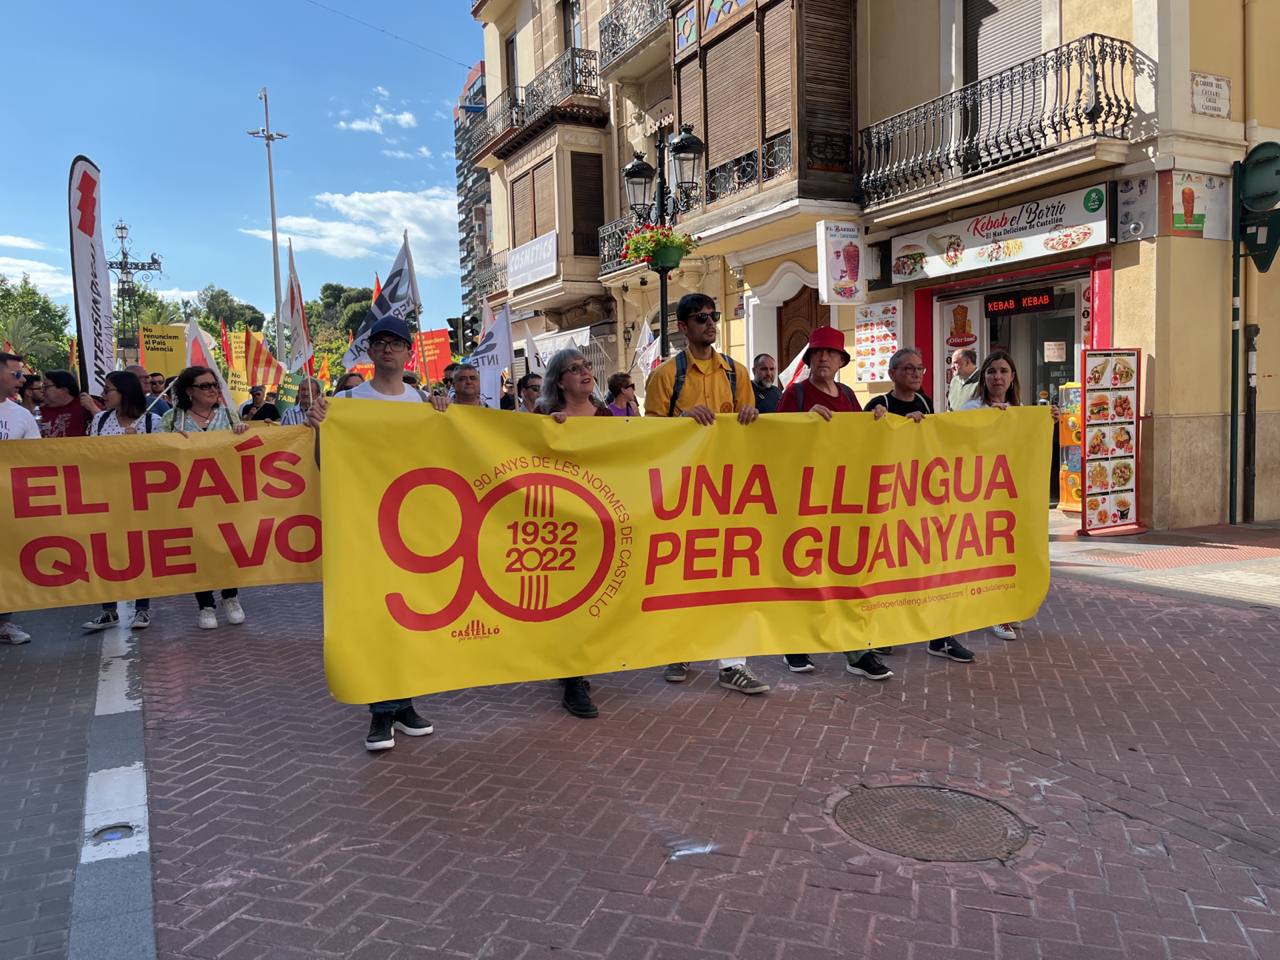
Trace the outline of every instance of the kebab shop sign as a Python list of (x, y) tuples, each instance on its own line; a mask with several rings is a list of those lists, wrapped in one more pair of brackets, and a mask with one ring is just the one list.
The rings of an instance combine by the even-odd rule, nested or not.
[(134, 596), (158, 596), (235, 586), (306, 582), (320, 579), (321, 533), (313, 432), (307, 427), (294, 427), (191, 435), (161, 434), (6, 443), (0, 484), (0, 610), (26, 610), (109, 601)]
[(1108, 209), (1106, 184), (1099, 185), (978, 215), (965, 221), (940, 225), (891, 239), (891, 274), (893, 283), (950, 276), (968, 271), (1087, 248), (1108, 243)]

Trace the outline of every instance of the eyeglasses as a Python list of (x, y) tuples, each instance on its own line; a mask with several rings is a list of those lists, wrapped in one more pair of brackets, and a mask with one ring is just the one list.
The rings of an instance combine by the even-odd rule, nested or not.
[(408, 348), (408, 344), (403, 341), (396, 339), (378, 339), (369, 343), (369, 348), (372, 350), (394, 351)]
[(925, 374), (927, 370), (926, 366), (907, 365), (903, 364), (895, 369), (907, 374)]
[(696, 313), (687, 318), (691, 321), (696, 321), (700, 323), (715, 322), (719, 322), (722, 314), (718, 311), (712, 311), (708, 312)]
[(210, 390), (217, 389), (218, 385), (216, 381), (211, 382), (197, 383), (192, 384), (192, 389)]
[(573, 364), (565, 368), (564, 373), (571, 375), (578, 375), (586, 372), (590, 372), (594, 369), (592, 363), (588, 361), (582, 361)]

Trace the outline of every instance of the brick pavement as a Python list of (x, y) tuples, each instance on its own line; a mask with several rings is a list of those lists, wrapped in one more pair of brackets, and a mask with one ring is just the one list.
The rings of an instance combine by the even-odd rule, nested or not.
[[(774, 659), (758, 663), (774, 692), (751, 699), (713, 687), (710, 668), (682, 687), (664, 684), (655, 670), (595, 678), (599, 721), (574, 720), (561, 710), (550, 682), (461, 691), (419, 700), (438, 732), (374, 757), (363, 752), (364, 713), (328, 699), (321, 673), (318, 587), (249, 591), (250, 630), (192, 631), (190, 601), (164, 601), (144, 644), (145, 702), (159, 957), (166, 958), (416, 958), (420, 957), (834, 960), (853, 957), (917, 960), (1116, 958), (1256, 958), (1280, 956), (1280, 626), (1276, 611), (1241, 609), (1061, 578), (1021, 643), (974, 637), (979, 663), (964, 668), (911, 650), (889, 659), (898, 676), (881, 686), (845, 675), (840, 657), (822, 656), (818, 674), (793, 677)], [(893, 857), (848, 839), (832, 825), (829, 808), (848, 791), (891, 782), (949, 785), (1001, 800), (1035, 828), (1031, 843), (1007, 863), (930, 864)]]
[(89, 724), (93, 715), (98, 678), (99, 646), (96, 637), (85, 638), (77, 627), (84, 618), (78, 609), (25, 613), (16, 617), (34, 637), (32, 644), (16, 647), (0, 645), (0, 923), (0, 958), (66, 957), (71, 921), (74, 873), (80, 854)]

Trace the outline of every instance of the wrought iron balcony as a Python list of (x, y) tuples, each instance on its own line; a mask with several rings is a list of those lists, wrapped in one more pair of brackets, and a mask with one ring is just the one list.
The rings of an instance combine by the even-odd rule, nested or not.
[(599, 21), (600, 39), (600, 71), (607, 72), (631, 53), (665, 34), (665, 28), (669, 21), (668, 0), (619, 0)]
[(469, 155), (474, 159), (491, 150), (499, 143), (521, 127), (524, 123), (523, 92), (520, 88), (501, 90), (497, 98), (489, 102), (483, 115), (478, 115), (468, 131), (467, 147)]
[(863, 129), (860, 133), (863, 202), (869, 206), (1057, 150), (1066, 144), (1093, 137), (1133, 140), (1138, 109), (1137, 84), (1143, 77), (1154, 83), (1156, 66), (1129, 42), (1098, 34), (1090, 34)]
[(635, 227), (635, 218), (628, 214), (603, 225), (599, 230), (600, 276), (625, 268), (630, 265), (621, 255), (627, 234)]
[(589, 49), (571, 48), (564, 52), (524, 88), (524, 124), (533, 125), (555, 109), (563, 106), (573, 96), (600, 97), (600, 90), (597, 52)]
[(754, 150), (735, 159), (708, 170), (706, 176), (706, 202), (711, 203), (756, 187), (770, 181), (792, 169), (792, 139), (789, 131), (774, 136), (764, 143), (762, 164), (760, 150)]
[(501, 251), (477, 260), (472, 271), (474, 275), (473, 286), (477, 296), (485, 297), (507, 289), (507, 251)]

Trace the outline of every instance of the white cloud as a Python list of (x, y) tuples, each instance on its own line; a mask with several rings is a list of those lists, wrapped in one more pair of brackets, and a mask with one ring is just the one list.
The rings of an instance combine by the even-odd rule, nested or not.
[(185, 290), (178, 288), (170, 288), (163, 290), (158, 290), (154, 291), (158, 297), (164, 300), (175, 302), (179, 302), (183, 300), (195, 300), (200, 291), (196, 290)]
[(0, 256), (0, 274), (14, 283), (19, 283), (24, 275), (28, 276), (31, 284), (47, 296), (57, 298), (67, 296), (73, 292), (72, 276), (61, 267), (38, 261)]
[(412, 128), (417, 126), (416, 116), (410, 111), (395, 113), (386, 110), (380, 105), (374, 105), (372, 117), (358, 119), (350, 121), (339, 121), (336, 127), (340, 129), (361, 132), (373, 132), (381, 134), (385, 126), (397, 126), (401, 128)]
[[(453, 190), (445, 187), (431, 187), (417, 192), (391, 190), (377, 192), (323, 193), (315, 197), (316, 202), (341, 219), (294, 215), (279, 217), (279, 230), (282, 236), (291, 237), (296, 251), (318, 251), (341, 259), (360, 259), (378, 256), (394, 257), (405, 228), (409, 232), (417, 272), (424, 277), (439, 277), (458, 273), (457, 200)], [(243, 233), (266, 240), (271, 236), (269, 229), (241, 229)]]
[(0, 235), (0, 247), (5, 247), (30, 250), (39, 250), (46, 249), (46, 244), (36, 240), (24, 237), (11, 235)]
[(386, 98), (390, 96), (389, 91), (384, 87), (379, 85), (372, 89), (379, 97)]
[(427, 146), (420, 146), (417, 151), (417, 155), (426, 159), (430, 159), (434, 156), (432, 152)]
[(407, 151), (398, 149), (393, 150), (385, 149), (381, 151), (384, 156), (397, 159), (410, 159), (415, 155)]
[(438, 109), (434, 111), (433, 116), (436, 119), (444, 121), (449, 121), (451, 118), (442, 111)]

